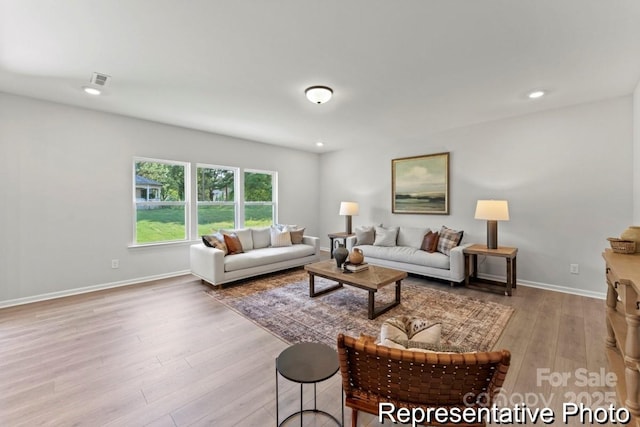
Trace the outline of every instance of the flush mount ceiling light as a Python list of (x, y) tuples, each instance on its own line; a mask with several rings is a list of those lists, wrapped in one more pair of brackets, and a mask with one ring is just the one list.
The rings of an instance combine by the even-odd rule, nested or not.
[(323, 147), (324, 145), (324, 143), (320, 141), (318, 141), (317, 143), (316, 141), (316, 146), (319, 147)]
[(331, 88), (324, 86), (313, 86), (305, 89), (305, 94), (307, 98), (310, 102), (318, 104), (322, 104), (327, 102), (331, 99), (333, 92)]
[(531, 91), (528, 95), (529, 98), (532, 99), (536, 99), (541, 97), (545, 95), (545, 92), (541, 90), (534, 90), (536, 91)]
[(92, 95), (96, 96), (101, 94), (101, 92), (99, 89), (87, 86), (84, 86), (83, 89), (86, 93)]

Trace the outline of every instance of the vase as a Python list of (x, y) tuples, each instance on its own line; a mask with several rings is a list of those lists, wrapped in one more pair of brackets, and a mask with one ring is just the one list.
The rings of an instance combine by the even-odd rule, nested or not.
[(349, 251), (346, 248), (344, 244), (339, 243), (337, 247), (333, 250), (333, 256), (336, 261), (337, 266), (338, 268), (342, 268), (342, 266), (346, 260), (349, 255)]
[(358, 248), (354, 248), (352, 252), (349, 254), (348, 258), (350, 263), (353, 264), (361, 264), (364, 260), (364, 256), (362, 250)]
[(636, 252), (640, 252), (640, 226), (629, 226), (621, 235), (621, 239), (626, 240), (632, 241), (636, 242)]

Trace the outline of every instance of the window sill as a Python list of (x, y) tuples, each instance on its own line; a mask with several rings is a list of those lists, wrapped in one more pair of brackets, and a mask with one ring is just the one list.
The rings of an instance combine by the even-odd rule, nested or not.
[(149, 243), (135, 244), (130, 244), (127, 248), (134, 249), (144, 248), (163, 247), (188, 246), (200, 242), (201, 240), (186, 240), (180, 241), (158, 242)]

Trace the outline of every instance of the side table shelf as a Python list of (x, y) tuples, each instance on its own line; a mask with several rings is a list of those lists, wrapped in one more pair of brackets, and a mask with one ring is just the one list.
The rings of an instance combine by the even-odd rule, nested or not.
[(640, 293), (637, 289), (640, 285), (640, 254), (631, 255), (625, 254), (619, 254), (607, 249), (603, 254), (606, 264), (607, 295), (606, 300), (607, 309), (606, 320), (607, 335), (606, 339), (607, 355), (611, 369), (617, 376), (616, 390), (619, 404), (624, 406), (629, 410), (633, 417), (632, 425), (640, 426), (640, 371), (639, 367), (640, 357)]

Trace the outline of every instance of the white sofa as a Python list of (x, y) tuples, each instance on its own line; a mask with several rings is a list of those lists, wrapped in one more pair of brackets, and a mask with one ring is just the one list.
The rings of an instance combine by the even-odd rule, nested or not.
[(244, 229), (240, 235), (244, 252), (226, 256), (222, 250), (207, 246), (203, 243), (194, 244), (190, 248), (190, 268), (192, 274), (213, 285), (219, 285), (259, 275), (304, 265), (320, 260), (320, 238), (310, 236), (303, 236), (301, 244), (294, 244), (290, 246), (274, 247), (269, 246), (265, 247), (254, 248), (251, 236), (252, 229)]
[(449, 281), (452, 286), (463, 281), (465, 277), (464, 255), (463, 250), (472, 244), (461, 244), (451, 249), (449, 255), (437, 251), (432, 253), (420, 249), (422, 237), (430, 229), (413, 227), (396, 227), (399, 229), (395, 245), (386, 246), (367, 244), (358, 244), (357, 235), (346, 238), (346, 247), (350, 252), (355, 247), (360, 248), (364, 254), (365, 262), (372, 264), (404, 271), (411, 273)]

